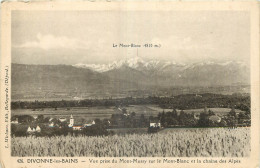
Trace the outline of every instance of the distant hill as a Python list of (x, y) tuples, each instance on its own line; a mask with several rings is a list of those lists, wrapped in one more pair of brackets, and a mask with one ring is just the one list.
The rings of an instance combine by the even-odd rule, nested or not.
[(12, 89), (17, 90), (31, 91), (36, 90), (50, 90), (61, 91), (73, 89), (99, 89), (103, 85), (107, 84), (108, 79), (105, 75), (92, 71), (88, 69), (77, 68), (69, 65), (30, 65), (16, 64), (12, 64)]

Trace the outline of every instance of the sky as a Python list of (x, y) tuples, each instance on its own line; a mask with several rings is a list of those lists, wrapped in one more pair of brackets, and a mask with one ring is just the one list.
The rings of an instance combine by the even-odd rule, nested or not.
[[(209, 61), (219, 62), (232, 61), (241, 61), (249, 64), (250, 52), (250, 13), (239, 11), (162, 11), (158, 12), (148, 11), (12, 11), (12, 62), (26, 64), (93, 64), (91, 63), (102, 64), (138, 56), (147, 60), (154, 59), (186, 64)], [(113, 44), (137, 44), (142, 45), (141, 48), (131, 48), (113, 47)], [(160, 48), (153, 47), (149, 48), (142, 47), (144, 44), (160, 44)]]

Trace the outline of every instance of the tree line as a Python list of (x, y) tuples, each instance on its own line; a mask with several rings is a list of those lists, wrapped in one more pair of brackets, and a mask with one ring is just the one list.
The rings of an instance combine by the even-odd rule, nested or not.
[(210, 108), (230, 108), (234, 106), (238, 109), (250, 113), (250, 96), (245, 96), (237, 94), (231, 95), (227, 95), (204, 93), (206, 94), (195, 95), (197, 94), (188, 94), (180, 95), (172, 97), (161, 97), (151, 96), (144, 98), (137, 98), (129, 97), (117, 99), (109, 98), (111, 99), (96, 99), (74, 100), (48, 101), (37, 101), (39, 100), (31, 101), (15, 101), (11, 102), (11, 109), (25, 109), (40, 110), (44, 110), (44, 108), (55, 108), (53, 109), (62, 108), (67, 108), (68, 110), (73, 107), (85, 107), (108, 106), (115, 106), (115, 107), (132, 105), (153, 104), (159, 105), (162, 109), (170, 109), (175, 108), (183, 110), (188, 109), (192, 109), (203, 108), (206, 104)]

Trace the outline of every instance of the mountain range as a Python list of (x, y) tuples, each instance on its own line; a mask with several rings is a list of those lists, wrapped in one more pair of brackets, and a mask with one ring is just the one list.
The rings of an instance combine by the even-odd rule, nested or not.
[(222, 63), (207, 62), (203, 62), (191, 64), (180, 64), (173, 62), (166, 61), (152, 60), (144, 61), (141, 57), (137, 57), (129, 59), (117, 61), (107, 64), (79, 64), (73, 65), (74, 67), (88, 69), (99, 73), (104, 74), (110, 78), (115, 79), (120, 79), (130, 81), (138, 81), (140, 80), (151, 85), (155, 84), (163, 86), (203, 86), (226, 85), (231, 85), (235, 83), (245, 83), (249, 84), (249, 79), (250, 73), (249, 68), (246, 64), (242, 62), (230, 61)]
[(77, 89), (85, 91), (99, 92), (112, 91), (122, 91), (146, 89), (161, 88), (186, 87), (190, 87), (194, 86), (199, 87), (222, 86), (226, 86), (238, 84), (250, 84), (250, 68), (242, 62), (231, 61), (222, 63), (204, 62), (186, 65), (187, 64), (179, 64), (174, 62), (154, 60), (144, 60), (140, 57), (136, 57), (107, 64), (87, 64), (65, 65), (36, 65), (12, 64), (12, 91), (22, 91), (24, 92), (42, 89), (47, 90), (64, 91), (68, 91)]
[[(91, 70), (99, 72), (104, 72), (109, 71), (114, 69), (118, 69), (124, 66), (138, 70), (142, 71), (143, 70), (155, 70), (155, 69), (159, 70), (172, 65), (177, 65), (176, 63), (172, 62), (164, 62), (156, 60), (149, 60), (144, 61), (142, 58), (138, 57), (132, 57), (134, 58), (126, 59), (127, 60), (114, 61), (113, 63), (103, 64), (77, 64), (73, 66), (77, 67), (91, 69)], [(180, 64), (178, 65), (182, 65), (184, 64)]]
[(149, 60), (145, 60), (140, 57), (134, 57), (132, 58), (124, 60), (116, 61), (106, 64), (83, 64), (81, 63), (73, 65), (74, 66), (80, 68), (84, 68), (89, 69), (93, 71), (100, 72), (100, 73), (108, 71), (115, 69), (119, 69), (124, 66), (127, 67), (141, 71), (164, 71), (168, 69), (172, 70), (172, 67), (184, 69), (191, 68), (193, 68), (197, 66), (214, 65), (225, 66), (234, 64), (240, 66), (246, 66), (246, 64), (242, 62), (234, 61), (229, 61), (222, 63), (218, 63), (210, 62), (210, 61), (191, 64), (186, 65), (186, 64), (177, 63), (169, 61)]

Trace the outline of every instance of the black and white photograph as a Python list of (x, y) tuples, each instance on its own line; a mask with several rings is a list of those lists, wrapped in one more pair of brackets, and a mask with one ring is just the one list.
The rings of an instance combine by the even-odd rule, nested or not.
[[(252, 109), (252, 81), (252, 65), (251, 12), (246, 10), (158, 10), (129, 10), (122, 7), (105, 10), (12, 10), (10, 24), (10, 55), (10, 111), (10, 153), (12, 157), (65, 157), (76, 158), (80, 157), (129, 158), (139, 158), (134, 162), (142, 162), (142, 158), (166, 158), (162, 162), (175, 162), (169, 158), (178, 158), (177, 163), (189, 163), (184, 158), (205, 158), (204, 163), (218, 163), (214, 158), (231, 158), (235, 159), (248, 158), (252, 156)], [(121, 164), (129, 160), (120, 159)]]

